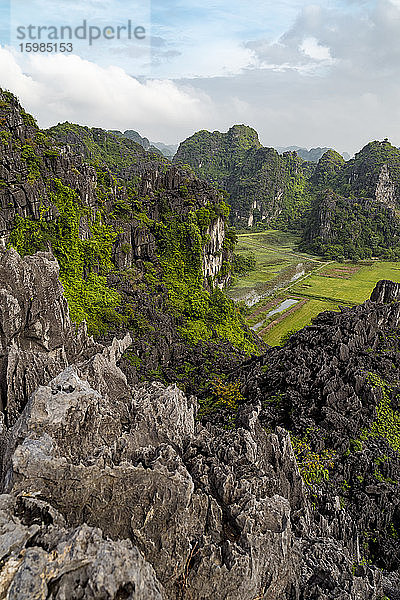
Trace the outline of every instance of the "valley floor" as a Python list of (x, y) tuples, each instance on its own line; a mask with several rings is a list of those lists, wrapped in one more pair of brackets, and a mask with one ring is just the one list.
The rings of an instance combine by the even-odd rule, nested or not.
[(228, 295), (236, 301), (243, 301), (247, 306), (247, 322), (264, 341), (273, 346), (279, 345), (286, 334), (296, 331), (311, 323), (312, 319), (321, 312), (328, 310), (339, 310), (339, 306), (350, 306), (364, 302), (370, 295), (377, 281), (384, 279), (400, 282), (400, 262), (366, 260), (355, 263), (348, 262), (338, 263), (295, 251), (300, 238), (292, 234), (276, 230), (269, 230), (259, 233), (244, 233), (238, 235), (237, 253), (244, 256), (253, 253), (256, 259), (256, 268), (246, 275), (238, 278), (235, 283), (228, 291)]

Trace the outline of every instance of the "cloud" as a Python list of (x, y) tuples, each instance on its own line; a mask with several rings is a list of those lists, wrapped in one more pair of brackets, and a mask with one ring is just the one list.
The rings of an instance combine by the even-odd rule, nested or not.
[[(251, 31), (243, 44), (243, 30), (238, 37), (232, 34), (233, 29), (240, 28), (240, 21), (230, 16), (227, 31), (222, 31), (223, 0), (212, 2), (222, 12), (216, 26), (208, 30), (195, 11), (191, 15), (191, 4), (201, 6), (190, 0), (188, 10), (180, 15), (179, 28), (173, 29), (175, 14), (169, 3), (160, 2), (158, 8), (168, 26), (152, 32), (157, 39), (157, 60), (164, 63), (164, 79), (135, 79), (120, 68), (99, 66), (76, 56), (37, 56), (24, 63), (21, 55), (0, 49), (0, 84), (14, 90), (43, 126), (66, 120), (107, 128), (135, 129), (148, 137), (174, 143), (201, 129), (226, 131), (233, 123), (246, 123), (258, 129), (264, 145), (332, 146), (341, 151), (356, 151), (370, 140), (388, 138), (400, 147), (400, 0), (313, 0), (313, 5), (307, 0), (280, 0), (275, 6), (302, 6), (282, 31), (278, 36), (268, 22), (276, 17), (269, 13), (263, 33)], [(263, 0), (241, 1), (243, 10), (258, 16), (268, 3)], [(176, 38), (176, 44), (171, 43), (171, 30)]]
[(246, 44), (256, 57), (257, 66), (246, 70), (232, 78), (219, 78), (189, 82), (209, 95), (217, 106), (223, 106), (229, 98), (246, 103), (248, 109), (237, 117), (237, 122), (246, 122), (258, 130), (263, 143), (270, 145), (332, 146), (342, 151), (356, 152), (368, 141), (387, 137), (400, 147), (400, 0), (378, 0), (372, 4), (354, 0), (352, 12), (316, 5), (304, 6), (289, 29), (275, 41), (267, 38), (254, 39)]
[(316, 38), (312, 37), (308, 37), (303, 40), (300, 49), (305, 55), (314, 60), (321, 61), (331, 61), (332, 60), (329, 47), (321, 46)]
[(119, 67), (104, 68), (74, 55), (31, 55), (23, 65), (19, 56), (14, 54), (9, 49), (0, 48), (0, 86), (10, 89), (19, 96), (26, 109), (37, 117), (41, 126), (46, 127), (65, 120), (76, 122), (86, 125), (114, 129), (136, 128), (151, 138), (163, 139), (174, 142), (192, 132), (192, 128), (203, 126), (204, 116), (212, 112), (211, 101), (204, 92), (194, 90), (189, 86), (184, 87), (167, 80), (149, 80), (143, 83), (132, 77)]

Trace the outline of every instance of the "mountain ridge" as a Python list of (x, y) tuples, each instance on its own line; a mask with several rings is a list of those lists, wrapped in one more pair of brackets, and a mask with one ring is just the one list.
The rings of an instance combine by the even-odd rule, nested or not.
[[(400, 595), (399, 513), (400, 443), (400, 300), (398, 283), (381, 280), (363, 305), (323, 313), (279, 348), (267, 348), (245, 324), (239, 308), (222, 293), (230, 279), (235, 233), (228, 226), (227, 197), (191, 171), (143, 149), (137, 142), (101, 130), (64, 123), (42, 132), (12, 94), (0, 90), (0, 189), (2, 246), (0, 250), (0, 590), (10, 599), (81, 600), (255, 600), (382, 600)], [(353, 207), (362, 199), (386, 213), (397, 200), (397, 154), (386, 143), (376, 142), (348, 166), (331, 150), (317, 168), (291, 153), (281, 158), (274, 149), (262, 148), (254, 131), (238, 127), (216, 144), (218, 164), (208, 163), (209, 171), (241, 174), (236, 197), (260, 177), (263, 190), (284, 175), (285, 189), (300, 211), (310, 178), (315, 176), (316, 194), (331, 194), (338, 203), (356, 173), (356, 193), (346, 198)], [(228, 141), (248, 163), (220, 151)], [(215, 140), (206, 135), (203, 143), (212, 147)], [(279, 186), (269, 196), (277, 199)]]

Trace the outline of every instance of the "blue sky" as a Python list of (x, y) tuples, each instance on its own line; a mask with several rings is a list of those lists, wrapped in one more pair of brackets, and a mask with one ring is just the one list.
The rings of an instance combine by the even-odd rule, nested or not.
[[(95, 25), (111, 25), (124, 24), (130, 18), (135, 25), (144, 25), (148, 33), (147, 42), (153, 49), (152, 62), (149, 54), (141, 50), (146, 49), (146, 43), (137, 44), (133, 49), (131, 42), (116, 43), (101, 41), (88, 48), (87, 43), (74, 40), (74, 51), (79, 55), (103, 66), (116, 65), (125, 69), (133, 76), (152, 76), (170, 78), (193, 76), (206, 77), (233, 73), (243, 67), (248, 57), (241, 47), (249, 41), (258, 39), (277, 40), (292, 24), (303, 7), (311, 3), (304, 0), (167, 0), (81, 0), (0, 0), (0, 16), (2, 25), (7, 22), (7, 13), (11, 13), (10, 25), (12, 43), (17, 48), (21, 40), (16, 39), (16, 26), (32, 24), (49, 25), (79, 25), (84, 19)], [(373, 2), (358, 0), (324, 0), (323, 5), (327, 8), (339, 10), (343, 13), (353, 13), (364, 9)], [(3, 42), (7, 42), (6, 27), (1, 38)]]
[[(68, 119), (90, 125), (116, 129), (136, 129), (151, 139), (174, 143), (201, 129), (226, 131), (233, 123), (245, 123), (256, 128), (264, 145), (332, 146), (341, 151), (354, 152), (370, 140), (388, 137), (400, 147), (400, 0), (133, 0), (11, 0), (12, 32), (20, 24), (79, 24), (86, 18), (91, 24), (116, 26), (131, 19), (135, 25), (144, 25), (148, 31), (147, 42), (134, 44), (126, 40), (97, 42), (90, 49), (86, 43), (74, 42), (73, 56), (19, 53), (18, 45), (8, 46), (3, 34), (0, 50), (0, 85), (13, 89), (44, 126)], [(8, 0), (0, 0), (0, 19), (4, 30)]]

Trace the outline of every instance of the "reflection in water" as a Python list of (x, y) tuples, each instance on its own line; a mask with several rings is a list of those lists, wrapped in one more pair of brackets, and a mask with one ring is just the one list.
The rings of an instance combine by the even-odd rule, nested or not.
[(290, 282), (293, 282), (300, 278), (304, 275), (305, 275), (305, 270), (303, 270), (300, 272), (295, 274), (290, 280)]
[(272, 310), (267, 314), (266, 318), (268, 318), (275, 314), (282, 312), (288, 308), (299, 302), (299, 300), (291, 299), (286, 299), (277, 307)]
[(264, 323), (265, 320), (274, 315), (280, 313), (294, 305), (299, 302), (299, 300), (291, 299), (287, 299), (283, 301), (278, 305), (278, 306), (273, 309), (259, 322), (251, 327), (252, 331), (257, 331), (261, 328)]

